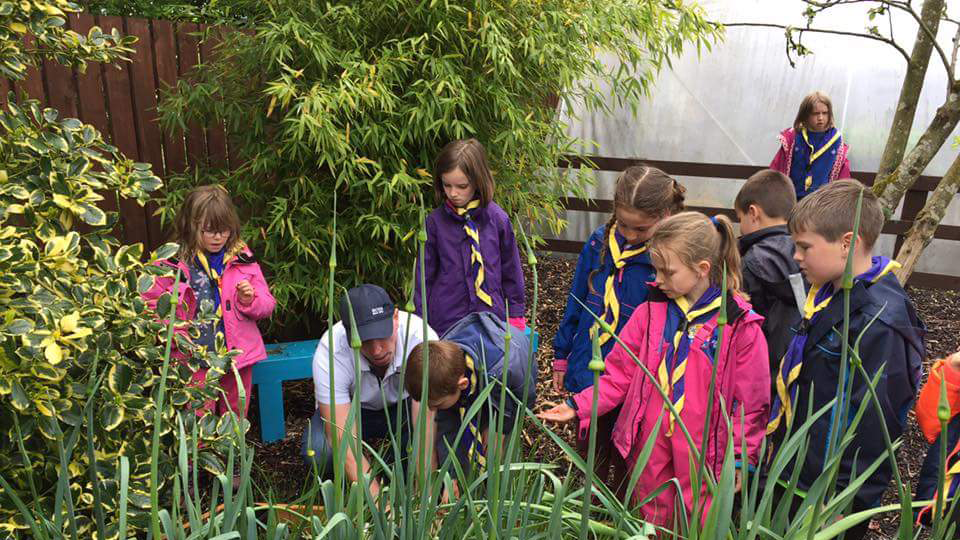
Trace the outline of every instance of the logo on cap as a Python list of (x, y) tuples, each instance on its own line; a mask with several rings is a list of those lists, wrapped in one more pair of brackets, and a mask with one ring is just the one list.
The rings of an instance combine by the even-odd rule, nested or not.
[(375, 307), (371, 309), (371, 316), (376, 316), (381, 315), (385, 312), (383, 307)]

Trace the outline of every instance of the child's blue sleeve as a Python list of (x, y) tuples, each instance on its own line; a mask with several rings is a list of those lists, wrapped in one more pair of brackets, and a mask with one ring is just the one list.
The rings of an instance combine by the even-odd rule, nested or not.
[(594, 270), (594, 256), (592, 247), (588, 238), (579, 256), (576, 269), (568, 297), (565, 311), (554, 340), (554, 357), (560, 359), (567, 359), (573, 345), (573, 339), (576, 334), (583, 308), (575, 298), (586, 304), (587, 299), (589, 274)]

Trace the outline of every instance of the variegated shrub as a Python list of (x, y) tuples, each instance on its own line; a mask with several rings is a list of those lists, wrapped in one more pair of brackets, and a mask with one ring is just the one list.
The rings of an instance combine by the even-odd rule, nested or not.
[[(117, 494), (116, 471), (119, 454), (128, 456), (131, 468), (131, 518), (136, 523), (141, 509), (147, 508), (153, 397), (159, 378), (162, 325), (138, 296), (159, 270), (144, 262), (143, 245), (122, 245), (112, 236), (118, 216), (99, 207), (106, 194), (143, 203), (162, 184), (147, 164), (131, 162), (106, 142), (96, 129), (29, 100), (18, 100), (11, 93), (11, 104), (0, 110), (0, 449), (0, 475), (38, 513), (50, 515), (54, 498), (69, 496), (80, 518), (69, 525), (83, 536), (96, 507), (112, 507)], [(86, 60), (114, 61), (129, 53), (129, 38), (102, 35), (98, 28), (86, 37), (64, 30), (65, 12), (79, 8), (66, 2), (0, 2), (0, 76), (22, 80), (27, 67), (47, 58), (78, 67)], [(175, 413), (212, 394), (215, 390), (187, 387), (191, 368), (182, 362), (169, 372), (165, 426), (175, 425)], [(22, 528), (8, 493), (0, 490), (0, 530)], [(171, 477), (175, 442), (169, 427), (164, 435), (161, 478)], [(200, 432), (212, 436), (225, 429), (215, 418), (204, 417)], [(207, 444), (203, 464), (215, 468), (214, 444)], [(67, 466), (60, 467), (60, 457), (73, 441), (75, 449)], [(22, 48), (24, 34), (32, 35), (38, 48)], [(56, 492), (57, 481), (64, 477), (70, 493)], [(210, 363), (222, 369), (228, 358), (213, 358)], [(175, 246), (164, 246), (154, 257), (170, 254)]]

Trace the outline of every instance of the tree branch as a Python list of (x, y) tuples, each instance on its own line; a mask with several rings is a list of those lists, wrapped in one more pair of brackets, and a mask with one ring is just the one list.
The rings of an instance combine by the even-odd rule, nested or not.
[(957, 31), (953, 39), (953, 46), (951, 56), (950, 66), (948, 76), (948, 85), (954, 80), (956, 79), (956, 66), (958, 54), (958, 49), (960, 49), (960, 25), (958, 25)]
[[(869, 39), (885, 43), (891, 46), (901, 54), (905, 60), (909, 63), (910, 57), (906, 51), (891, 39), (876, 35), (866, 33), (862, 33), (839, 30), (814, 28), (805, 28), (787, 25), (783, 25), (772, 23), (755, 23), (746, 22), (742, 23), (713, 23), (722, 25), (726, 27), (756, 27), (775, 28), (796, 31), (802, 35), (803, 32), (821, 33), (854, 37)], [(867, 1), (865, 0), (855, 0), (858, 1)]]
[[(949, 78), (953, 80), (954, 74), (951, 68), (951, 64), (945, 52), (937, 41), (937, 37), (929, 27), (925, 24), (920, 15), (909, 2), (900, 2), (892, 0), (839, 0), (832, 2), (823, 2), (816, 0), (802, 0), (807, 4), (818, 9), (815, 11), (818, 13), (826, 9), (839, 5), (845, 5), (861, 3), (871, 3), (880, 4), (888, 8), (896, 8), (910, 15), (924, 32), (931, 41), (941, 60)], [(891, 30), (891, 37), (888, 42), (892, 44), (893, 42)]]

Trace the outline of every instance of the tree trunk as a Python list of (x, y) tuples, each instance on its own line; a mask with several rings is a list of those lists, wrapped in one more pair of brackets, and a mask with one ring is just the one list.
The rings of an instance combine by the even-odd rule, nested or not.
[(913, 271), (915, 266), (924, 250), (933, 238), (934, 234), (955, 194), (960, 186), (960, 155), (958, 155), (936, 188), (930, 195), (923, 209), (919, 214), (908, 232), (904, 243), (897, 257), (902, 267), (895, 273), (902, 284), (906, 283)]
[[(914, 120), (918, 101), (923, 85), (925, 76), (933, 50), (933, 42), (922, 27), (918, 27), (917, 35), (907, 68), (893, 121), (880, 162), (875, 185), (884, 185), (884, 179), (894, 171), (903, 158)], [(933, 35), (937, 34), (945, 0), (925, 0), (922, 7), (921, 19)]]
[(874, 185), (874, 192), (878, 194), (879, 201), (887, 214), (891, 215), (905, 193), (916, 181), (926, 167), (940, 149), (960, 120), (960, 81), (955, 81), (943, 105), (939, 107), (933, 119), (916, 144), (894, 171), (882, 183)]

